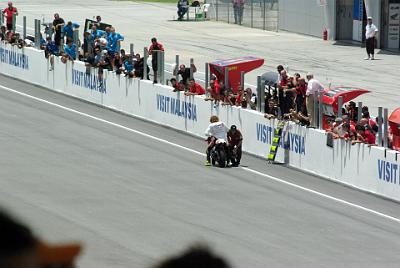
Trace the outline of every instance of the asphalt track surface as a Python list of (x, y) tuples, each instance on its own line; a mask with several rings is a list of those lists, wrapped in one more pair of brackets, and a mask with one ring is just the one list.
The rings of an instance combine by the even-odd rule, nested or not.
[(198, 139), (173, 130), (152, 124), (6, 77), (0, 75), (0, 204), (31, 225), (39, 236), (53, 242), (77, 240), (85, 243), (85, 250), (79, 262), (80, 267), (148, 267), (162, 257), (174, 253), (195, 242), (205, 242), (229, 259), (235, 267), (398, 267), (400, 244), (400, 217), (399, 204), (278, 165), (269, 166), (261, 159), (245, 155), (242, 163), (245, 168), (233, 168), (223, 169), (203, 166), (204, 142)]

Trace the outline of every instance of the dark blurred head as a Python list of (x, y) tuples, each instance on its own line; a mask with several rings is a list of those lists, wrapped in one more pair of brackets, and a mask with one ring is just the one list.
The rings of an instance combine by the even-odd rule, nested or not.
[(278, 73), (280, 74), (283, 69), (284, 71), (284, 67), (282, 65), (278, 65), (277, 68)]
[(25, 226), (19, 223), (1, 211), (0, 214), (0, 267), (15, 268), (39, 268), (39, 262), (36, 250), (37, 243), (31, 231)]
[(172, 257), (162, 262), (153, 268), (229, 268), (229, 265), (223, 258), (216, 255), (207, 248), (205, 247), (195, 247), (189, 249), (182, 254), (177, 256)]
[(153, 44), (158, 42), (157, 41), (157, 40), (154, 36), (151, 40), (151, 41)]
[(55, 19), (59, 19), (59, 14), (57, 13), (55, 13), (54, 16)]
[(101, 20), (101, 16), (97, 15), (99, 16), (96, 16), (96, 20), (97, 22), (101, 22), (102, 18)]

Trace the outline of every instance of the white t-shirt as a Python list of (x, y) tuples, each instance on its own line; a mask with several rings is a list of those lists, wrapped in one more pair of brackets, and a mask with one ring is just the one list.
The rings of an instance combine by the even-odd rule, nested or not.
[(377, 32), (378, 32), (378, 31), (377, 27), (373, 24), (369, 25), (368, 23), (366, 26), (366, 34), (365, 32), (366, 39), (372, 38), (374, 33)]
[(228, 129), (226, 125), (222, 122), (216, 122), (210, 124), (205, 132), (206, 135), (211, 137), (215, 137), (217, 139), (222, 139), (226, 141), (227, 139), (227, 135)]
[(308, 83), (306, 94), (306, 96), (313, 95), (320, 91), (322, 91), (324, 90), (324, 86), (317, 80), (313, 78), (314, 79), (309, 80)]

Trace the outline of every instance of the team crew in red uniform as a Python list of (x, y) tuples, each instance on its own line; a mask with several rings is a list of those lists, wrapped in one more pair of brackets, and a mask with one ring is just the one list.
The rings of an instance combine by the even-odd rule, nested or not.
[(164, 48), (162, 44), (158, 42), (156, 38), (154, 36), (151, 40), (151, 44), (148, 51), (149, 55), (153, 56), (152, 57), (152, 66), (154, 77), (153, 83), (157, 83), (157, 76), (158, 62), (157, 64), (158, 58), (157, 51), (164, 51)]
[(228, 143), (229, 153), (230, 156), (234, 156), (233, 155), (234, 150), (236, 150), (236, 159), (232, 159), (232, 165), (237, 167), (240, 163), (241, 158), (242, 154), (242, 143), (243, 137), (241, 133), (234, 124), (233, 124), (227, 134)]
[(18, 16), (18, 12), (17, 10), (13, 5), (12, 1), (9, 1), (8, 3), (8, 7), (1, 12), (6, 16), (6, 20), (7, 30), (10, 31), (12, 30), (13, 26), (13, 17), (14, 13), (17, 17)]
[(196, 83), (194, 79), (190, 79), (189, 82), (189, 92), (185, 92), (185, 95), (204, 95), (206, 93), (205, 90), (200, 84)]

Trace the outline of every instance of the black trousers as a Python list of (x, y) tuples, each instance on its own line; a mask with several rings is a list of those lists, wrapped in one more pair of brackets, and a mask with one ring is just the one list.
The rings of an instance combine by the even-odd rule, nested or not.
[(366, 50), (368, 55), (374, 55), (375, 43), (375, 37), (370, 38), (366, 39)]

